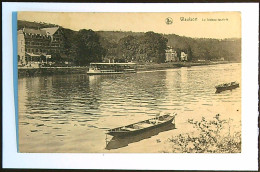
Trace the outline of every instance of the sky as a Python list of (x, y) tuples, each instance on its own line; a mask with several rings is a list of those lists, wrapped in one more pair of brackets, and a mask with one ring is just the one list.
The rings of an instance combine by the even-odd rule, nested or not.
[[(195, 38), (214, 38), (218, 39), (233, 38), (241, 38), (241, 17), (239, 12), (221, 12), (177, 13), (121, 13), (115, 12), (103, 13), (85, 12), (87, 13), (73, 12), (18, 12), (18, 20), (22, 20), (48, 23), (55, 24), (77, 31), (81, 29), (91, 29), (95, 31), (122, 31), (143, 32), (152, 31), (158, 33), (169, 34), (173, 34)], [(166, 23), (166, 18), (172, 19), (172, 24)]]

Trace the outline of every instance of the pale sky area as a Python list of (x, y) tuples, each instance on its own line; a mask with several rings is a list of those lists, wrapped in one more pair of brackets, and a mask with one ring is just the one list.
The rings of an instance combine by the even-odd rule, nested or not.
[[(241, 18), (239, 12), (220, 12), (198, 13), (98, 13), (88, 12), (84, 13), (70, 12), (59, 13), (49, 12), (18, 12), (18, 20), (22, 20), (48, 23), (55, 24), (77, 31), (81, 29), (91, 29), (95, 31), (122, 31), (143, 32), (152, 31), (157, 33), (170, 34), (176, 34), (182, 36), (197, 38), (215, 38), (219, 39), (230, 38), (241, 38)], [(166, 24), (165, 20), (169, 17), (172, 18), (172, 24)], [(196, 21), (181, 21), (181, 16), (189, 20), (189, 17)]]

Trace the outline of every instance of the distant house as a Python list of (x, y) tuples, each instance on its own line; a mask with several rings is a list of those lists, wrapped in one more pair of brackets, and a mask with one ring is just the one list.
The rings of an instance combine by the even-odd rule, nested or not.
[(43, 63), (47, 63), (48, 58), (49, 58), (54, 54), (60, 54), (64, 52), (63, 34), (60, 28), (58, 27), (53, 27), (51, 28), (33, 29), (27, 28), (23, 28), (23, 29), (18, 31), (18, 47), (17, 45), (18, 51), (18, 64), (23, 66), (27, 65), (32, 66), (37, 66), (37, 64)]
[(177, 53), (173, 48), (168, 46), (166, 50), (166, 54), (165, 52), (166, 57), (165, 62), (174, 62), (178, 61)]
[(181, 52), (181, 61), (188, 61), (188, 54), (184, 53), (186, 52)]
[(220, 61), (224, 61), (225, 60), (224, 57), (222, 57), (218, 60)]

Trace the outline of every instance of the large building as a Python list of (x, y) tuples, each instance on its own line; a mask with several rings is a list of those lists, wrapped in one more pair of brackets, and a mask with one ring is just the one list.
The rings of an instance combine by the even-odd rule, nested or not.
[(179, 60), (177, 56), (177, 52), (171, 47), (167, 47), (165, 55), (166, 55), (165, 63), (166, 62), (174, 62), (179, 61)]
[(18, 60), (18, 65), (22, 65), (23, 66), (25, 62), (25, 41), (24, 34), (22, 30), (19, 30), (17, 34), (17, 38), (18, 42), (17, 46)]
[(51, 27), (53, 28), (31, 29), (27, 28), (23, 28), (23, 29), (18, 31), (18, 37), (17, 35), (18, 43), (17, 47), (18, 49), (18, 65), (25, 66), (38, 66), (43, 63), (47, 63), (48, 58), (51, 58), (53, 55), (62, 54), (64, 50), (64, 46), (63, 39), (64, 41), (62, 30), (58, 27)]

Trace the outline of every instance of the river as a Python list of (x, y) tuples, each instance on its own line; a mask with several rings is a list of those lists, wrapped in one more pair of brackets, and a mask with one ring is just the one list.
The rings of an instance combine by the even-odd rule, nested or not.
[[(215, 85), (226, 82), (237, 81), (241, 84), (241, 63), (234, 63), (230, 64), (222, 64), (206, 66), (198, 66), (143, 72), (128, 74), (93, 76), (89, 76), (85, 74), (58, 75), (37, 77), (18, 78), (19, 132), (19, 152), (60, 152), (69, 153), (73, 152), (78, 153), (106, 153), (119, 152), (148, 153), (161, 152), (169, 148), (165, 142), (168, 138), (183, 133), (190, 133), (195, 129), (186, 121), (189, 119), (200, 120), (203, 116), (208, 119), (213, 118), (216, 114), (220, 114), (223, 119), (232, 119), (234, 124), (234, 129), (241, 130), (241, 86), (231, 91), (225, 91), (216, 95)], [(114, 128), (154, 117), (158, 112), (177, 112), (175, 127), (162, 128), (161, 131), (151, 131), (142, 135), (115, 142), (109, 142), (111, 138), (105, 134), (107, 129)]]

